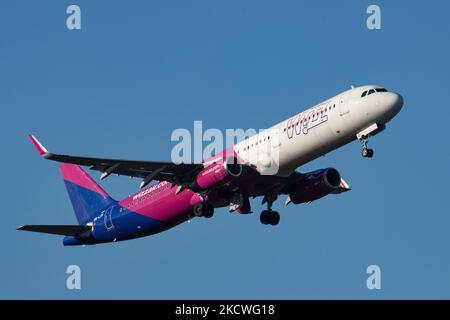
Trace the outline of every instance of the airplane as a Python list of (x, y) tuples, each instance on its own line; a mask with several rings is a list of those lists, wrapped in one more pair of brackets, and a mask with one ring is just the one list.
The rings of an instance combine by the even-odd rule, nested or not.
[[(271, 207), (280, 195), (286, 195), (286, 205), (312, 202), (330, 194), (339, 194), (351, 190), (337, 169), (331, 167), (303, 173), (296, 170), (301, 166), (357, 139), (361, 144), (362, 157), (371, 158), (374, 154), (373, 149), (368, 148), (368, 139), (384, 130), (387, 123), (399, 113), (403, 106), (403, 96), (378, 85), (367, 85), (345, 91), (248, 138), (200, 163), (181, 163), (108, 159), (65, 155), (49, 152), (32, 134), (28, 135), (41, 157), (62, 163), (59, 167), (77, 219), (78, 225), (25, 225), (17, 229), (64, 236), (63, 246), (90, 245), (127, 240), (159, 233), (196, 217), (212, 218), (215, 208), (228, 207), (228, 211), (243, 214), (252, 214), (250, 198), (262, 197), (268, 208), (260, 213), (260, 222), (266, 225), (278, 225), (281, 215)], [(93, 170), (101, 172), (100, 181), (113, 174), (141, 178), (140, 191), (120, 201), (115, 200), (80, 167), (86, 166)]]

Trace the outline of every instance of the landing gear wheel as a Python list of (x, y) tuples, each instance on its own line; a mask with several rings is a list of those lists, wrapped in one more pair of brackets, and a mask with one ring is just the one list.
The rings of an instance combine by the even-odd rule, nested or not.
[(270, 225), (274, 226), (278, 224), (280, 220), (280, 215), (278, 212), (270, 210), (266, 210), (262, 211), (260, 216), (260, 220), (262, 224), (266, 225), (270, 224)]
[(269, 210), (265, 210), (261, 212), (260, 217), (260, 222), (265, 225), (269, 224), (270, 218), (271, 213), (270, 212)]
[(206, 218), (211, 218), (213, 216), (214, 212), (214, 208), (211, 204), (207, 203), (209, 204), (205, 204), (203, 209), (204, 211), (203, 216)]
[(199, 204), (194, 207), (193, 212), (194, 216), (199, 217), (211, 218), (212, 217), (214, 212), (214, 208), (211, 204), (207, 203), (202, 203), (204, 204)]
[(366, 157), (370, 158), (373, 157), (374, 153), (373, 149), (364, 148), (363, 150), (362, 148), (362, 157)]
[(369, 149), (365, 148), (363, 148), (361, 154), (363, 158), (368, 157), (369, 153)]
[(203, 208), (202, 204), (200, 204), (196, 205), (193, 209), (193, 213), (195, 217), (201, 217), (203, 214)]
[(280, 214), (278, 212), (274, 211), (273, 211), (270, 216), (270, 225), (274, 226), (278, 224), (280, 221)]

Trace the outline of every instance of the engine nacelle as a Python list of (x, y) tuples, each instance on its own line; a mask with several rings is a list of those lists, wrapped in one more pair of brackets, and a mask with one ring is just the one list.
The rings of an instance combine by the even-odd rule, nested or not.
[(244, 171), (244, 167), (240, 164), (234, 162), (224, 161), (226, 162), (213, 164), (205, 168), (199, 172), (195, 179), (195, 184), (198, 188), (203, 190), (222, 184), (226, 183), (232, 180), (241, 176)]
[(307, 175), (306, 179), (300, 182), (289, 195), (290, 199), (292, 203), (297, 204), (313, 201), (323, 197), (329, 194), (338, 189), (341, 181), (341, 177), (339, 172), (333, 168), (326, 168), (328, 169), (323, 169), (312, 172)]

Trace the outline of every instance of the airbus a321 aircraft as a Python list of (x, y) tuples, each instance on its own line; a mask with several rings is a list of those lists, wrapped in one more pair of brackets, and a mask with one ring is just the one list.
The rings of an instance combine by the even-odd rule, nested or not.
[[(286, 205), (311, 202), (330, 194), (337, 194), (350, 190), (349, 186), (341, 177), (340, 173), (335, 168), (326, 168), (307, 173), (296, 172), (297, 168), (354, 140), (359, 140), (362, 146), (362, 156), (370, 158), (374, 153), (367, 145), (368, 138), (384, 130), (387, 124), (403, 107), (403, 97), (380, 86), (369, 85), (348, 90), (238, 143), (199, 164), (176, 164), (169, 162), (122, 160), (73, 156), (51, 153), (31, 134), (31, 140), (41, 156), (46, 159), (62, 162), (60, 169), (79, 225), (26, 225), (17, 229), (22, 230), (64, 235), (63, 245), (88, 245), (126, 240), (154, 234), (171, 228), (194, 217), (210, 218), (215, 208), (228, 207), (229, 211), (247, 215), (252, 212), (249, 198), (262, 197), (267, 207), (260, 215), (260, 221), (267, 225), (278, 225), (281, 215), (272, 209), (273, 202), (281, 195), (286, 195)], [(101, 180), (113, 174), (142, 178), (141, 191), (120, 201), (111, 198), (80, 166), (86, 166), (101, 173)], [(159, 181), (147, 187), (151, 181)]]

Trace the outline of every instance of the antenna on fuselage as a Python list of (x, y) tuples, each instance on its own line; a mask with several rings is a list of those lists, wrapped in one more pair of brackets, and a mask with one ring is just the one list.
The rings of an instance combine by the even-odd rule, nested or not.
[(354, 89), (354, 87), (355, 86), (351, 85), (351, 89)]

